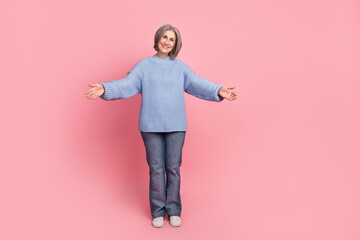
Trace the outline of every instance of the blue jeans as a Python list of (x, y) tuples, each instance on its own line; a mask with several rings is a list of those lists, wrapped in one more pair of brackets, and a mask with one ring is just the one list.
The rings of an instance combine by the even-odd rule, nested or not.
[[(160, 217), (165, 217), (167, 213), (170, 216), (180, 216), (182, 207), (181, 205), (180, 192), (180, 168), (182, 161), (182, 150), (184, 143), (186, 131), (180, 131), (176, 132), (140, 132), (143, 139), (146, 150), (146, 157), (149, 168), (150, 180), (149, 189), (149, 193), (151, 214), (153, 218)], [(166, 180), (165, 177), (165, 172), (166, 174)]]

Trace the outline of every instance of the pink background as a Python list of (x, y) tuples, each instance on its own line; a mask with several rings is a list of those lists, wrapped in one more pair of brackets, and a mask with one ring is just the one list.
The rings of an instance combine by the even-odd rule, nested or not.
[[(8, 240), (33, 239), (39, 240), (88, 239), (236, 239), (259, 240), (335, 239), (360, 240), (360, 154), (359, 150), (360, 138), (360, 82), (360, 1), (301, 1), (204, 1), (117, 1), (113, 0), (91, 1), (80, 0), (52, 1), (38, 0), (26, 1), (2, 0), (0, 6), (1, 149), (0, 154), (0, 239)], [(155, 53), (152, 47), (155, 30), (167, 23), (176, 26), (182, 34), (183, 46), (178, 58), (184, 61), (199, 75), (216, 83), (237, 86), (238, 101), (218, 103), (203, 101), (185, 93), (189, 127), (185, 142), (181, 172), (182, 179), (183, 227), (173, 229), (167, 221), (162, 229), (152, 228), (148, 196), (148, 170), (143, 143), (137, 128), (141, 95), (118, 101), (89, 100), (84, 96), (89, 84), (123, 78), (136, 62)]]

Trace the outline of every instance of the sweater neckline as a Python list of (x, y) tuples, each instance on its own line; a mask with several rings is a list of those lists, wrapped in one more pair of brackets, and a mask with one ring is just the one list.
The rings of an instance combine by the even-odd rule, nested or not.
[(165, 58), (158, 57), (155, 53), (152, 57), (152, 59), (156, 61), (157, 62), (166, 62), (170, 61), (170, 57), (168, 56)]

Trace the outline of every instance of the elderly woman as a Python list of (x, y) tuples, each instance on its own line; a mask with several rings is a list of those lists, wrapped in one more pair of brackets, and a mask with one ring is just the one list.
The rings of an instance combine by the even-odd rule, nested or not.
[(128, 98), (140, 93), (142, 97), (141, 108), (139, 118), (139, 129), (145, 146), (150, 178), (149, 193), (151, 214), (153, 218), (152, 223), (153, 227), (162, 227), (166, 213), (169, 217), (171, 226), (177, 227), (181, 225), (180, 217), (182, 208), (180, 196), (180, 167), (182, 160), (182, 153), (187, 125), (185, 109), (184, 92), (205, 100), (220, 102), (224, 99), (235, 100), (237, 95), (233, 87), (216, 84), (206, 79), (198, 77), (184, 62), (176, 58), (182, 46), (181, 36), (178, 29), (170, 25), (164, 25), (158, 29), (155, 35), (154, 47), (157, 53), (136, 63), (132, 70), (128, 72), (126, 77), (122, 79), (90, 84), (90, 88), (86, 93), (86, 98), (93, 99), (99, 97), (105, 100), (111, 100)]

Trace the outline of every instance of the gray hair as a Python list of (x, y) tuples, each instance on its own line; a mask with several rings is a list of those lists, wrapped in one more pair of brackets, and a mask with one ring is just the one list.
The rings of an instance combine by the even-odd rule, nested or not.
[(179, 30), (175, 27), (169, 24), (167, 24), (162, 26), (156, 31), (154, 39), (154, 46), (153, 46), (156, 51), (159, 51), (158, 44), (165, 31), (170, 30), (172, 30), (175, 34), (176, 35), (176, 39), (174, 47), (170, 53), (169, 51), (169, 57), (172, 59), (176, 58), (182, 46), (182, 41), (181, 36)]

